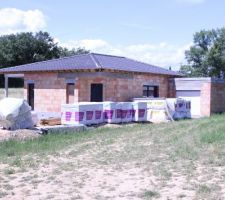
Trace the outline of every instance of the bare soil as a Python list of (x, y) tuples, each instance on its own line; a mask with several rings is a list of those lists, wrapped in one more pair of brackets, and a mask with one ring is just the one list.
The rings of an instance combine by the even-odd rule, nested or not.
[[(19, 141), (8, 152), (7, 156), (3, 156), (0, 162), (0, 198), (7, 200), (34, 199), (132, 199), (197, 199), (225, 199), (225, 115), (205, 119), (193, 120), (156, 125), (148, 124), (133, 124), (121, 126), (101, 127), (77, 134), (57, 135), (44, 136), (39, 140), (25, 141), (22, 146)], [(27, 142), (30, 146), (26, 146)]]
[(12, 139), (21, 140), (25, 140), (37, 138), (41, 136), (38, 132), (39, 131), (35, 130), (24, 129), (12, 131), (0, 129), (0, 142), (3, 141)]

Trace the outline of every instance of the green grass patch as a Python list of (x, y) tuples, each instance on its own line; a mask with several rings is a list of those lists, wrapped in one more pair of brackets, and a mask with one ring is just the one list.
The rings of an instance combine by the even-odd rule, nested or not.
[[(146, 123), (142, 124), (126, 124), (121, 126), (101, 127), (78, 133), (54, 133), (31, 140), (21, 141), (15, 140), (5, 141), (0, 143), (0, 163), (3, 169), (0, 173), (0, 178), (4, 183), (4, 188), (0, 193), (0, 197), (6, 195), (11, 195), (4, 192), (13, 192), (11, 181), (17, 177), (21, 177), (21, 182), (20, 189), (26, 187), (25, 183), (33, 184), (34, 189), (44, 181), (48, 183), (53, 183), (60, 188), (70, 182), (75, 184), (73, 191), (85, 186), (89, 187), (89, 181), (96, 176), (95, 172), (105, 179), (118, 176), (118, 179), (124, 175), (125, 179), (112, 185), (103, 184), (95, 188), (98, 193), (107, 189), (113, 198), (113, 191), (118, 192), (117, 187), (123, 182), (129, 181), (140, 184), (138, 192), (123, 193), (121, 197), (128, 199), (132, 196), (143, 199), (154, 199), (159, 198), (166, 199), (165, 194), (166, 189), (172, 191), (174, 186), (179, 187), (185, 186), (183, 190), (176, 194), (176, 198), (187, 198), (186, 190), (191, 190), (196, 197), (190, 199), (218, 199), (223, 185), (219, 186), (216, 184), (206, 182), (209, 180), (216, 180), (218, 183), (223, 184), (224, 174), (220, 167), (225, 167), (225, 115), (216, 115), (209, 118), (190, 120), (177, 121), (169, 123), (155, 124)], [(142, 178), (144, 183), (149, 182), (149, 190), (142, 190), (148, 186), (142, 184)], [(157, 189), (156, 191), (151, 189), (152, 187)], [(99, 196), (99, 199), (107, 197)], [(62, 178), (66, 176), (66, 181)]]
[(4, 173), (7, 175), (15, 174), (17, 172), (12, 168), (8, 168), (4, 170)]
[(161, 197), (160, 196), (160, 194), (158, 192), (150, 190), (147, 190), (143, 192), (144, 193), (139, 196), (143, 199), (153, 199)]
[(217, 129), (215, 128), (216, 129), (212, 132), (213, 131), (209, 131), (205, 130), (205, 132), (201, 133), (200, 136), (201, 141), (205, 143), (220, 143), (225, 141), (225, 127), (222, 127)]
[[(7, 157), (20, 156), (25, 154), (42, 153), (47, 154), (50, 152), (54, 152), (67, 146), (78, 142), (84, 138), (86, 138), (88, 133), (84, 132), (85, 133), (67, 134), (51, 134), (31, 140), (21, 141), (12, 140), (6, 141), (0, 143), (0, 157)], [(15, 164), (18, 165), (20, 164), (20, 160), (15, 160)]]
[[(68, 155), (77, 157), (76, 156), (85, 151), (90, 150), (94, 147), (101, 150), (97, 154), (96, 161), (108, 164), (115, 162), (120, 162), (121, 160), (125, 162), (143, 160), (143, 159), (148, 160), (148, 156), (163, 153), (169, 155), (171, 159), (175, 161), (181, 159), (194, 160), (198, 160), (201, 155), (205, 153), (209, 146), (207, 144), (219, 143), (224, 144), (225, 136), (225, 115), (216, 115), (210, 118), (206, 118), (195, 120), (184, 120), (171, 123), (157, 124), (142, 124), (126, 125), (116, 128), (109, 128), (101, 127), (87, 131), (78, 133), (49, 134), (33, 140), (21, 141), (12, 140), (3, 142), (0, 143), (0, 157), (3, 163), (5, 158), (14, 158), (10, 160), (12, 166), (20, 167), (30, 165), (30, 166), (39, 164), (32, 159), (27, 161), (21, 160), (21, 157), (27, 155), (43, 155), (56, 154), (64, 148), (75, 147)], [(110, 149), (113, 145), (119, 144), (118, 141), (123, 144), (119, 147), (123, 151), (116, 152)], [(219, 157), (224, 160), (224, 153)], [(149, 159), (153, 160), (155, 158), (151, 157)], [(106, 160), (101, 159), (105, 156)], [(152, 148), (149, 147), (150, 144)]]

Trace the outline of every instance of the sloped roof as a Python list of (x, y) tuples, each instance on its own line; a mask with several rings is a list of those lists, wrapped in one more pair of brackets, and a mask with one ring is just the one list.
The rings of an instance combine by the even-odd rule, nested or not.
[(131, 59), (124, 57), (108, 55), (92, 53), (86, 54), (78, 55), (67, 57), (45, 61), (28, 64), (12, 67), (0, 69), (0, 73), (20, 73), (33, 72), (56, 71), (79, 70), (97, 70), (95, 69), (105, 70), (109, 69), (110, 70), (126, 71), (131, 72), (136, 72), (149, 73), (158, 74), (173, 75), (177, 76), (181, 75), (177, 72), (169, 70), (149, 64), (141, 62)]

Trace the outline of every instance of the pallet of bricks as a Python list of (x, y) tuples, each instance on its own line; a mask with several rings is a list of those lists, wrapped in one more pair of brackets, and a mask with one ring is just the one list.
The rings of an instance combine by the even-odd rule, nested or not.
[(172, 99), (170, 102), (170, 106), (168, 109), (167, 101), (160, 99), (155, 99), (151, 100), (140, 100), (132, 102), (104, 102), (100, 103), (86, 102), (82, 102), (74, 104), (63, 104), (61, 108), (62, 108), (61, 113), (61, 124), (73, 125), (80, 124), (89, 125), (105, 123), (126, 123), (134, 121), (135, 122), (143, 122), (147, 121), (154, 122), (164, 122), (170, 120), (175, 116), (177, 107), (176, 106), (176, 99), (173, 100), (174, 106), (171, 106)]
[(140, 102), (104, 102), (100, 103), (80, 102), (82, 103), (70, 104), (63, 104), (62, 107), (61, 116), (62, 114), (61, 123), (64, 124), (70, 125), (81, 124), (90, 125), (94, 124), (109, 123), (126, 123), (134, 121), (146, 121), (146, 116), (147, 110), (146, 103)]

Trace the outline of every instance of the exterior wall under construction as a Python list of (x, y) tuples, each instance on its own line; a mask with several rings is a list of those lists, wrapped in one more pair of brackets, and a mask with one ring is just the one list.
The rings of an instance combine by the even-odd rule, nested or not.
[(24, 73), (24, 80), (25, 81), (24, 88), (24, 96), (29, 102), (30, 98), (29, 89), (29, 84), (33, 86), (33, 100), (33, 104), (34, 110), (41, 112), (60, 112), (61, 108), (61, 104), (79, 102), (91, 102), (91, 96), (92, 84), (102, 84), (102, 101), (130, 101), (134, 98), (143, 96), (143, 85), (151, 86), (158, 89), (158, 97), (174, 97), (174, 92), (171, 93), (171, 89), (169, 87), (169, 75), (149, 74), (123, 73), (105, 72), (88, 72), (66, 73), (50, 72), (48, 73)]

